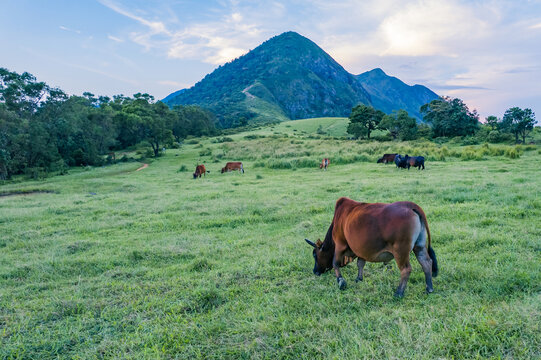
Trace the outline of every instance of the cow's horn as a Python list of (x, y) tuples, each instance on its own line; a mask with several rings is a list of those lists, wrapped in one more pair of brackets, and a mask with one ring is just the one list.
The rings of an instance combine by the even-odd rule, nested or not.
[(316, 246), (317, 245), (313, 242), (307, 239), (304, 240), (310, 245), (315, 248)]

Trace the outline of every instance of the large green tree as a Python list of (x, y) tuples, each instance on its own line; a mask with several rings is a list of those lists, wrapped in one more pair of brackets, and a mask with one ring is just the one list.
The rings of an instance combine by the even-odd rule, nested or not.
[(216, 134), (215, 121), (214, 115), (207, 110), (195, 105), (178, 105), (173, 107), (173, 111), (177, 114), (173, 119), (173, 123), (172, 128), (173, 134), (176, 140), (179, 141), (189, 135), (196, 136), (207, 136)]
[(518, 107), (512, 107), (514, 108), (507, 109), (503, 116), (501, 128), (505, 131), (509, 131), (515, 135), (515, 140), (518, 144), (520, 136), (522, 139), (522, 143), (525, 143), (527, 134), (532, 131), (534, 126), (536, 123), (535, 114), (532, 110), (528, 108), (522, 109)]
[(351, 134), (357, 138), (361, 138), (365, 137), (370, 139), (370, 135), (373, 130), (377, 129), (380, 122), (385, 115), (385, 113), (370, 106), (361, 104), (354, 107), (349, 117), (350, 122), (347, 129), (347, 133)]
[(385, 115), (379, 125), (379, 129), (388, 130), (393, 139), (408, 140), (412, 140), (416, 138), (418, 129), (416, 119), (409, 116), (406, 110), (400, 110), (391, 114)]
[(131, 119), (139, 128), (144, 139), (148, 141), (151, 146), (155, 156), (159, 156), (159, 152), (162, 146), (172, 142), (173, 138), (171, 127), (174, 121), (175, 114), (162, 102), (154, 103), (151, 95), (138, 93), (134, 95), (135, 99), (122, 108), (122, 112), (126, 113), (126, 118)]
[(476, 110), (470, 111), (466, 105), (460, 98), (441, 97), (438, 99), (434, 100), (429, 103), (422, 106), (420, 110), (423, 115), (423, 120), (432, 125), (433, 133), (436, 137), (442, 136), (449, 137), (473, 135), (479, 128), (479, 117)]
[(485, 118), (485, 124), (490, 127), (490, 130), (493, 131), (497, 129), (499, 125), (499, 120), (496, 116), (492, 115)]

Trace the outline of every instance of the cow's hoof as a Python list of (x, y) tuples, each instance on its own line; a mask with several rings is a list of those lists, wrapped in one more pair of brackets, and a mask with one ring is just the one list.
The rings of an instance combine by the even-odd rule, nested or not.
[(426, 293), (429, 294), (433, 292), (434, 291), (433, 288), (426, 288)]
[(355, 281), (357, 283), (363, 281), (363, 278), (361, 277), (357, 277)]
[(398, 292), (398, 291), (394, 293), (394, 297), (397, 298), (401, 299), (402, 298), (404, 297), (404, 293), (402, 292)]
[(345, 289), (347, 285), (345, 280), (342, 277), (338, 279), (338, 285), (340, 290), (344, 290)]

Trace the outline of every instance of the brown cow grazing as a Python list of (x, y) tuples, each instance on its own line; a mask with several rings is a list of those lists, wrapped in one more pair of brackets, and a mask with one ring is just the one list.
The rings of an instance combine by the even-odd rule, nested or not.
[(227, 162), (225, 166), (221, 169), (221, 173), (228, 172), (236, 170), (238, 170), (243, 173), (244, 173), (244, 170), (242, 162)]
[(381, 203), (362, 203), (343, 197), (336, 202), (334, 217), (323, 243), (319, 240), (315, 243), (305, 239), (314, 248), (313, 253), (315, 264), (313, 271), (318, 276), (330, 269), (334, 269), (340, 290), (346, 289), (346, 282), (338, 269), (357, 256), (358, 276), (356, 282), (363, 280), (363, 268), (366, 262), (385, 262), (395, 259), (401, 274), (401, 279), (394, 296), (402, 297), (412, 268), (410, 262), (410, 252), (413, 250), (425, 274), (426, 292), (433, 293), (432, 276), (437, 276), (438, 268), (435, 253), (431, 247), (431, 237), (424, 211), (417, 204), (410, 202), (397, 202), (389, 204)]
[(201, 175), (205, 175), (206, 177), (206, 173), (211, 171), (207, 171), (204, 165), (197, 165), (196, 168), (195, 173), (194, 171), (193, 177), (195, 180), (198, 176), (200, 179)]
[(377, 161), (377, 163), (383, 163), (388, 164), (386, 163), (394, 162), (395, 160), (396, 155), (399, 155), (395, 153), (396, 154), (385, 154), (380, 158)]
[(330, 163), (330, 160), (328, 158), (324, 158), (321, 163), (319, 167), (320, 167), (321, 170), (323, 168), (325, 171)]

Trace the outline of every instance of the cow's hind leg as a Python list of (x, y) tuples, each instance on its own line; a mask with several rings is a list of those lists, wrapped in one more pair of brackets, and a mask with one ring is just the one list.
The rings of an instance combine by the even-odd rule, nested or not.
[(409, 251), (405, 256), (397, 257), (396, 260), (398, 266), (400, 270), (400, 274), (401, 276), (399, 284), (397, 289), (394, 295), (400, 298), (404, 296), (404, 292), (412, 269), (409, 258)]
[(432, 261), (425, 246), (415, 246), (413, 250), (422, 268), (425, 275), (426, 287), (426, 293), (433, 293), (432, 276)]
[(344, 290), (346, 288), (347, 284), (345, 280), (342, 276), (340, 270), (340, 266), (342, 263), (344, 255), (344, 253), (346, 249), (344, 248), (339, 248), (338, 245), (335, 249), (335, 252), (333, 260), (333, 269), (334, 269), (338, 284), (340, 290)]
[(355, 281), (357, 282), (362, 281), (363, 281), (363, 269), (365, 265), (366, 261), (364, 259), (358, 258), (357, 261), (358, 271), (358, 275)]

